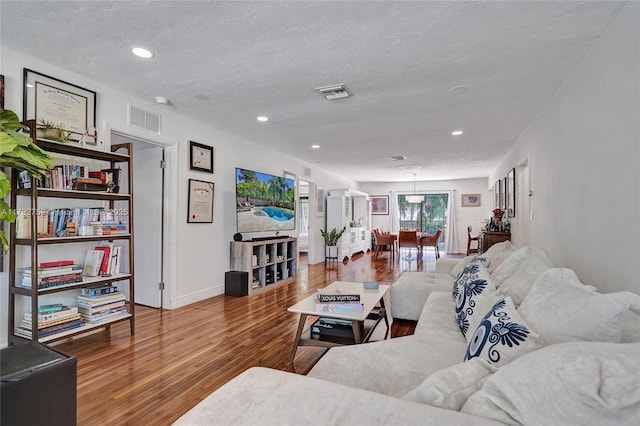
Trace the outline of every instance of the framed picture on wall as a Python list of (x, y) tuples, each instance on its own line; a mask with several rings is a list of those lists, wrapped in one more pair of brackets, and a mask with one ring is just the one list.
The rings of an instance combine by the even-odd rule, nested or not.
[(461, 206), (464, 207), (480, 207), (481, 205), (481, 194), (462, 194), (461, 199)]
[(381, 196), (371, 196), (371, 211), (372, 215), (389, 215), (389, 195), (383, 195)]
[(190, 152), (189, 156), (190, 160), (190, 170), (196, 170), (210, 173), (214, 173), (213, 160), (214, 162), (214, 154), (213, 147), (202, 144), (192, 141), (190, 141)]
[(512, 168), (507, 175), (507, 189), (506, 193), (507, 195), (507, 216), (511, 218), (516, 217), (516, 205), (515, 207), (516, 202), (515, 181), (515, 168)]
[(501, 182), (500, 180), (497, 180), (494, 187), (494, 208), (500, 208), (500, 198), (501, 190), (500, 186)]
[[(23, 120), (36, 120), (36, 126), (41, 134), (41, 138), (53, 140), (59, 142), (67, 142), (71, 141), (80, 142), (83, 136), (96, 127), (96, 92), (29, 69), (24, 68), (23, 105)], [(93, 135), (93, 141), (86, 142), (97, 146), (97, 135)]]
[(507, 179), (505, 176), (501, 181), (500, 203), (500, 209), (504, 211), (506, 211), (506, 195)]
[(187, 223), (212, 223), (213, 219), (214, 184), (215, 183), (190, 179), (189, 179), (188, 184), (188, 212)]
[(324, 192), (324, 188), (317, 185), (316, 186), (316, 216), (319, 217), (323, 217), (324, 215), (325, 207)]

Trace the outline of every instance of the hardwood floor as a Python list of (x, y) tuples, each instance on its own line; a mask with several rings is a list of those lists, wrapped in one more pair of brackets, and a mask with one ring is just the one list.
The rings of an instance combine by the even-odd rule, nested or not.
[[(253, 366), (269, 367), (305, 375), (324, 352), (321, 348), (300, 347), (292, 366), (289, 359), (299, 316), (285, 311), (288, 307), (334, 281), (376, 281), (391, 284), (405, 270), (422, 270), (433, 266), (433, 259), (428, 256), (421, 262), (391, 261), (385, 253), (376, 260), (369, 254), (357, 256), (346, 264), (339, 264), (328, 269), (322, 264), (307, 266), (304, 255), (300, 258), (297, 282), (258, 293), (250, 297), (235, 298), (222, 295), (174, 310), (160, 310), (137, 305), (136, 336), (130, 337), (127, 323), (114, 325), (110, 332), (103, 332), (56, 345), (56, 349), (78, 358), (78, 425), (169, 425), (209, 394), (240, 373)], [(391, 337), (413, 334), (414, 323), (395, 321), (392, 325)]]

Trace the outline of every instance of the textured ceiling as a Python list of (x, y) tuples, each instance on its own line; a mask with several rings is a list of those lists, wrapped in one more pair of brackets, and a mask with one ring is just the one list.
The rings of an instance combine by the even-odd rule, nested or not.
[[(160, 95), (172, 99), (171, 109), (251, 141), (261, 144), (360, 181), (408, 181), (415, 172), (418, 180), (486, 177), (596, 40), (622, 6), (620, 2), (523, 1), (519, 2), (397, 1), (328, 2), (97, 1), (61, 2), (1, 1), (1, 42), (9, 47), (148, 100)], [(329, 102), (316, 93), (313, 88), (344, 82), (354, 96)], [(145, 61), (132, 57), (128, 48), (137, 44), (156, 52), (156, 59)], [(469, 93), (453, 96), (451, 87), (468, 85)], [(407, 161), (391, 162), (388, 156), (405, 154)], [(257, 114), (270, 116), (268, 124), (255, 121)], [(466, 132), (457, 138), (449, 134), (457, 128)], [(310, 149), (312, 144), (322, 145), (319, 150)]]

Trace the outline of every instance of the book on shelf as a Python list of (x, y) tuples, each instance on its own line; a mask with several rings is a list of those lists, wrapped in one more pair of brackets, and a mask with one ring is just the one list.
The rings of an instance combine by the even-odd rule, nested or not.
[[(75, 306), (63, 306), (61, 310), (55, 312), (43, 313), (38, 313), (38, 322), (43, 323), (49, 321), (58, 320), (68, 318), (78, 314), (78, 308)], [(24, 314), (24, 319), (28, 321), (32, 321), (32, 313), (28, 312)]]
[(125, 295), (119, 291), (114, 293), (105, 295), (95, 296), (89, 296), (77, 295), (77, 303), (79, 307), (86, 307), (91, 308), (111, 303), (125, 300)]
[(83, 318), (86, 323), (93, 324), (97, 324), (109, 321), (129, 314), (125, 306), (121, 309), (112, 311), (102, 314), (94, 315), (88, 316), (90, 315), (83, 315)]
[(355, 312), (360, 312), (364, 311), (364, 305), (359, 302), (347, 302), (343, 303), (316, 303), (315, 308), (316, 312), (336, 313)]
[[(81, 317), (80, 313), (76, 313), (66, 317), (54, 319), (46, 321), (38, 322), (38, 329), (45, 329), (54, 326), (62, 325), (63, 324), (80, 319)], [(25, 318), (22, 322), (22, 326), (27, 327), (31, 327), (31, 318), (27, 319)]]
[(78, 309), (81, 314), (89, 315), (93, 315), (106, 312), (112, 311), (112, 310), (121, 308), (125, 306), (125, 300), (121, 300), (119, 301), (114, 301), (110, 303), (95, 306), (91, 307), (85, 305), (78, 302)]
[(91, 249), (93, 250), (88, 250), (85, 258), (85, 262), (82, 271), (82, 275), (90, 277), (94, 277), (99, 276), (101, 267), (105, 252), (101, 250), (95, 250)]
[(316, 295), (317, 301), (321, 303), (345, 303), (360, 302), (360, 294), (346, 294), (334, 292), (328, 293), (318, 291)]
[(41, 262), (38, 267), (42, 269), (47, 268), (51, 268), (60, 267), (71, 266), (75, 264), (75, 260), (57, 260), (59, 261)]
[(60, 311), (64, 309), (64, 305), (61, 303), (57, 303), (55, 304), (51, 304), (43, 305), (39, 306), (38, 311), (39, 314), (45, 314)]
[[(48, 337), (55, 334), (74, 329), (83, 327), (85, 326), (85, 322), (82, 318), (70, 321), (42, 329), (38, 329), (38, 338)], [(14, 332), (17, 336), (23, 337), (31, 340), (31, 326), (29, 323), (28, 327), (22, 325), (15, 327)]]
[(118, 292), (118, 287), (110, 284), (98, 286), (83, 288), (81, 290), (81, 295), (95, 298), (99, 296), (107, 295)]
[(95, 250), (99, 250), (104, 252), (104, 255), (102, 259), (99, 271), (99, 275), (106, 276), (110, 275), (111, 257), (111, 252), (113, 245), (112, 243), (101, 243), (101, 245), (95, 247)]
[(320, 318), (314, 322), (311, 327), (311, 333), (322, 336), (352, 339), (354, 338), (353, 331), (353, 326), (351, 321), (343, 321), (335, 319)]

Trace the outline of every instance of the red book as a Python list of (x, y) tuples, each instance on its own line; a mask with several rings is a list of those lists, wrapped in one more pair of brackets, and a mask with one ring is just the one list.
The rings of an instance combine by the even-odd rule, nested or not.
[(95, 250), (100, 250), (104, 251), (104, 254), (100, 268), (100, 275), (108, 275), (110, 272), (110, 261), (111, 257), (110, 254), (111, 248), (107, 246), (97, 246), (96, 245)]
[(76, 261), (70, 260), (61, 260), (59, 261), (45, 262), (41, 262), (39, 266), (41, 268), (47, 268), (52, 267), (65, 266), (74, 265)]

